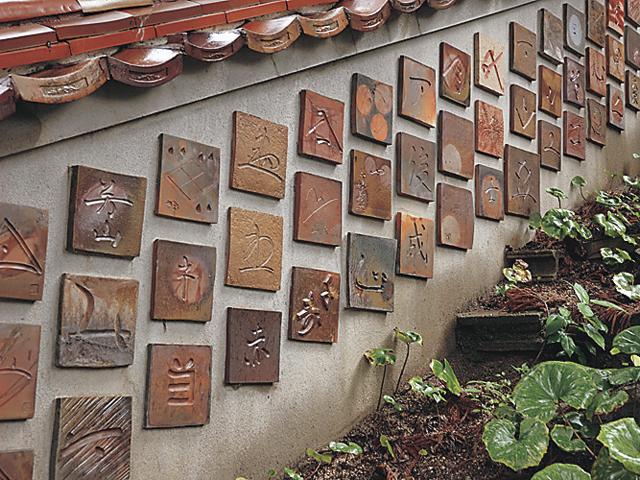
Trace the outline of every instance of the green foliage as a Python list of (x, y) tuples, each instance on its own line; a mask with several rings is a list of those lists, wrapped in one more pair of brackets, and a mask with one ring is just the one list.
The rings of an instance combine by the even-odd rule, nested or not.
[(539, 228), (551, 237), (561, 240), (567, 236), (574, 238), (581, 237), (588, 240), (592, 237), (591, 231), (586, 227), (579, 223), (580, 218), (571, 210), (559, 208), (552, 208), (546, 212), (543, 216), (536, 212), (531, 214), (529, 220), (529, 226), (535, 229)]
[(623, 418), (601, 426), (600, 434), (596, 438), (606, 446), (611, 457), (622, 464), (627, 471), (640, 475), (640, 429), (633, 418)]
[(473, 410), (474, 412), (483, 411), (487, 413), (492, 413), (497, 407), (513, 405), (513, 401), (511, 397), (511, 392), (512, 388), (511, 381), (506, 378), (503, 371), (496, 375), (498, 381), (478, 381), (476, 380), (467, 382), (464, 391), (468, 397), (478, 403), (478, 408)]
[(575, 433), (576, 433), (572, 426), (555, 425), (551, 432), (551, 438), (558, 447), (567, 452), (572, 453), (584, 451), (586, 448), (585, 442), (579, 438), (573, 438)]
[(604, 263), (608, 265), (622, 264), (626, 261), (630, 261), (635, 262), (631, 257), (628, 252), (620, 248), (616, 248), (616, 252), (613, 252), (613, 250), (607, 247), (600, 249), (600, 253)]
[(482, 439), (492, 460), (506, 465), (516, 471), (538, 465), (547, 451), (549, 441), (548, 428), (544, 422), (536, 418), (525, 418), (520, 425), (519, 435), (516, 439), (516, 426), (510, 421), (503, 419), (492, 419), (485, 427)]
[(295, 480), (304, 480), (304, 478), (300, 475), (291, 469), (287, 468), (284, 469), (284, 470), (287, 475)]
[(559, 464), (553, 464), (538, 472), (533, 476), (531, 480), (591, 480), (591, 475), (576, 465), (557, 463)]
[(412, 389), (413, 390), (423, 394), (424, 396), (429, 398), (437, 403), (443, 402), (446, 400), (445, 397), (446, 392), (443, 388), (437, 387), (429, 383), (424, 381), (421, 377), (417, 376), (409, 380), (409, 383)]
[(396, 363), (396, 357), (394, 352), (392, 349), (382, 348), (374, 348), (366, 351), (364, 355), (371, 366), (385, 366)]
[(434, 374), (440, 379), (444, 381), (448, 390), (453, 394), (458, 396), (462, 393), (462, 389), (458, 380), (452, 368), (447, 359), (444, 359), (444, 365), (439, 361), (433, 358), (430, 366)]
[(507, 282), (503, 286), (495, 286), (496, 294), (506, 295), (506, 291), (514, 287), (519, 283), (527, 283), (532, 281), (532, 274), (528, 269), (529, 265), (521, 259), (516, 259), (511, 267), (505, 268), (503, 270), (503, 274)]
[(396, 338), (408, 345), (415, 343), (422, 346), (423, 344), (423, 339), (419, 333), (412, 331), (401, 331), (395, 326), (394, 331)]
[(592, 467), (591, 475), (592, 480), (640, 480), (640, 476), (637, 475), (626, 470), (624, 466), (612, 458), (611, 457), (607, 448), (603, 447), (600, 451), (598, 457)]
[(344, 443), (338, 442), (333, 442), (333, 441), (329, 443), (329, 447), (332, 451), (356, 455), (359, 455), (363, 453), (363, 450), (361, 446), (354, 442), (350, 442), (348, 445)]
[(566, 193), (562, 190), (558, 188), (554, 187), (549, 187), (545, 189), (545, 192), (557, 198), (558, 200), (558, 205), (560, 209), (561, 207), (561, 199), (567, 199), (568, 197)]
[(403, 407), (398, 403), (396, 401), (393, 397), (388, 395), (383, 395), (383, 400), (387, 403), (391, 404), (398, 412), (402, 412), (403, 411)]
[(395, 459), (395, 455), (392, 447), (389, 441), (387, 436), (383, 435), (381, 435), (379, 439), (381, 446), (386, 447), (388, 451), (391, 455)]
[(328, 453), (324, 454), (322, 454), (310, 448), (307, 448), (307, 455), (313, 458), (319, 462), (320, 463), (324, 462), (325, 463), (331, 463), (332, 459), (332, 455)]
[(632, 354), (640, 354), (640, 326), (633, 326), (621, 332), (614, 337), (612, 344), (613, 348), (611, 353), (615, 354), (619, 353)]
[(631, 273), (625, 272), (621, 272), (613, 276), (612, 280), (615, 286), (617, 291), (622, 294), (633, 300), (640, 300), (640, 285), (634, 285), (634, 277)]

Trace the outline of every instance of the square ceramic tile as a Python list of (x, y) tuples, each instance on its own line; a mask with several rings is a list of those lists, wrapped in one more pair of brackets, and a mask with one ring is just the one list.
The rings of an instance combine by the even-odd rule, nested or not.
[(400, 212), (396, 213), (396, 237), (398, 241), (396, 269), (396, 274), (412, 276), (420, 278), (432, 278), (433, 274), (435, 243), (435, 233), (434, 222), (431, 220), (415, 216)]
[(536, 33), (515, 22), (510, 22), (510, 70), (520, 75), (529, 80), (536, 81), (537, 67), (536, 49), (537, 41)]
[(562, 50), (564, 42), (563, 39), (563, 25), (562, 20), (546, 9), (543, 8), (539, 10), (539, 53), (548, 60), (555, 64), (562, 64), (563, 56)]
[(619, 82), (624, 82), (625, 68), (625, 63), (624, 46), (621, 42), (611, 35), (607, 35), (606, 40), (606, 54), (607, 74), (612, 78)]
[(456, 115), (447, 111), (441, 111), (439, 116), (438, 143), (438, 170), (443, 173), (465, 179), (471, 179), (473, 176), (474, 160), (474, 127), (473, 122), (462, 117)]
[(624, 4), (623, 0), (606, 0), (607, 6), (607, 27), (619, 34), (622, 35), (624, 31), (624, 23), (625, 15)]
[(448, 246), (463, 249), (471, 249), (473, 245), (474, 231), (474, 213), (473, 196), (471, 191), (466, 189), (443, 183), (438, 183), (437, 188), (437, 207), (436, 218), (437, 244), (443, 246)]
[(336, 164), (341, 164), (343, 160), (343, 149), (344, 103), (321, 95), (310, 90), (301, 90), (300, 95), (300, 118), (298, 136), (298, 154), (327, 161)]
[(540, 158), (541, 167), (555, 171), (559, 171), (561, 167), (562, 149), (562, 129), (556, 125), (543, 120), (538, 120), (538, 151)]
[(639, 76), (632, 72), (627, 69), (626, 76), (625, 87), (625, 91), (626, 105), (634, 111), (640, 111), (640, 80)]
[(634, 26), (626, 26), (625, 29), (624, 43), (625, 49), (625, 58), (628, 65), (636, 70), (640, 69), (640, 35)]
[(612, 85), (607, 85), (607, 123), (619, 130), (624, 130), (625, 126), (625, 110), (624, 95), (622, 90)]
[(392, 180), (391, 164), (389, 160), (357, 150), (351, 150), (351, 176), (349, 210), (351, 214), (387, 220), (391, 220), (392, 190)]
[(592, 142), (602, 146), (606, 145), (606, 120), (607, 116), (606, 107), (600, 103), (592, 99), (587, 99), (587, 129), (586, 138)]
[(566, 3), (563, 5), (564, 23), (564, 34), (565, 46), (566, 48), (579, 56), (584, 56), (585, 42), (586, 22), (584, 13), (571, 6), (572, 5)]
[(556, 119), (562, 115), (562, 75), (551, 69), (542, 65), (539, 68), (539, 81), (538, 108)]
[(403, 55), (400, 59), (399, 100), (398, 114), (403, 117), (407, 118), (427, 127), (436, 127), (436, 73), (434, 69)]
[(631, 22), (633, 25), (640, 26), (640, 0), (625, 0), (625, 8), (626, 16), (627, 20)]
[(504, 145), (504, 121), (502, 109), (480, 100), (476, 100), (475, 105), (475, 151), (482, 153), (498, 158), (502, 157)]
[(352, 78), (351, 105), (351, 128), (352, 134), (377, 143), (388, 145), (392, 144), (393, 126), (393, 86), (375, 80), (361, 74), (355, 73)]
[(504, 95), (505, 91), (506, 73), (505, 67), (506, 63), (505, 56), (505, 48), (503, 44), (482, 33), (477, 32), (474, 37), (474, 56), (475, 60), (474, 79), (475, 86), (499, 96)]
[(569, 156), (581, 160), (585, 160), (585, 140), (586, 136), (585, 121), (584, 117), (577, 115), (574, 113), (569, 111), (565, 111), (563, 117), (563, 128), (564, 132), (563, 147), (563, 152), (565, 156)]
[(606, 74), (606, 57), (597, 49), (590, 47), (586, 48), (586, 87), (588, 91), (600, 97), (604, 97), (606, 94), (606, 85), (607, 81)]
[(22, 450), (20, 451), (10, 451), (0, 452), (0, 474), (2, 474), (4, 478), (10, 480), (14, 479), (23, 480), (32, 480), (34, 461), (34, 450)]
[(440, 97), (450, 100), (465, 107), (470, 106), (471, 60), (470, 55), (456, 48), (449, 44), (442, 42), (440, 46)]
[(585, 106), (585, 70), (584, 66), (569, 57), (565, 57), (563, 69), (564, 74), (563, 91), (563, 96), (566, 103), (572, 104), (580, 108)]
[(606, 8), (602, 1), (604, 0), (586, 0), (586, 6), (587, 10), (586, 14), (587, 26), (587, 38), (595, 44), (603, 48), (605, 41), (606, 9)]
[(294, 229), (293, 238), (295, 240), (340, 247), (342, 238), (342, 183), (338, 181), (303, 172), (297, 172), (295, 176), (295, 193), (293, 225)]
[(504, 175), (505, 179), (505, 210), (506, 214), (528, 217), (533, 213), (540, 211), (540, 159), (539, 155), (526, 151), (510, 145), (507, 145), (505, 149)]
[(510, 86), (510, 131), (526, 138), (535, 139), (536, 135), (536, 93), (514, 84)]
[(491, 168), (484, 165), (476, 165), (475, 178), (475, 213), (477, 217), (500, 221), (504, 219), (504, 175), (502, 171)]
[(396, 167), (397, 171), (397, 184), (396, 188), (399, 195), (410, 197), (421, 201), (430, 202), (435, 199), (435, 175), (437, 156), (435, 143), (400, 131), (397, 135), (396, 143), (397, 157)]

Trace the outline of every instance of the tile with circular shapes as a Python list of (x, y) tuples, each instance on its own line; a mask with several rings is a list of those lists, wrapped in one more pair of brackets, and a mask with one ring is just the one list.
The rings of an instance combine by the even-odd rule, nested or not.
[(563, 56), (562, 50), (563, 46), (563, 24), (561, 19), (551, 13), (549, 10), (543, 8), (539, 10), (539, 42), (540, 40), (539, 51), (540, 55), (555, 64), (562, 64)]
[(607, 124), (619, 130), (624, 130), (625, 126), (625, 118), (624, 95), (621, 89), (609, 84), (607, 87)]
[(352, 78), (351, 105), (351, 128), (352, 134), (371, 141), (385, 145), (391, 145), (393, 130), (392, 126), (393, 114), (393, 86), (379, 82), (356, 72)]
[(332, 246), (341, 246), (342, 234), (342, 183), (338, 181), (303, 172), (297, 172), (295, 176), (295, 192), (293, 225), (294, 229), (293, 236), (294, 240)]
[(498, 158), (502, 157), (504, 145), (504, 122), (502, 109), (480, 100), (476, 100), (475, 105), (475, 151), (482, 153)]
[(617, 33), (621, 35), (624, 33), (624, 29), (625, 11), (624, 4), (623, 0), (606, 0), (607, 4), (607, 27)]
[(477, 32), (474, 37), (474, 85), (484, 90), (499, 96), (504, 95), (505, 91), (505, 82), (506, 76), (505, 67), (506, 63), (505, 58), (505, 48), (503, 44), (484, 34)]
[(464, 118), (447, 111), (440, 111), (439, 120), (438, 137), (438, 170), (443, 173), (465, 179), (471, 179), (473, 176), (474, 160), (474, 127), (473, 122)]
[(563, 145), (563, 155), (575, 158), (579, 160), (585, 160), (585, 138), (586, 134), (585, 130), (585, 118), (570, 111), (565, 111), (563, 115), (563, 128), (564, 132)]
[(500, 221), (504, 219), (504, 177), (503, 172), (483, 165), (476, 165), (475, 178), (475, 213), (477, 217)]
[(606, 20), (606, 8), (602, 1), (603, 0), (586, 0), (586, 6), (587, 10), (586, 14), (587, 20), (587, 38), (595, 44), (603, 48), (605, 42)]
[(583, 56), (585, 47), (585, 32), (586, 30), (585, 17), (584, 13), (578, 10), (566, 2), (563, 6), (564, 28), (564, 44), (567, 49), (579, 56)]
[(587, 47), (586, 52), (586, 87), (588, 91), (600, 97), (604, 97), (606, 94), (606, 57), (597, 49), (591, 47)]
[(535, 139), (536, 135), (536, 94), (518, 85), (512, 84), (510, 87), (510, 131), (526, 138)]
[(471, 60), (470, 55), (456, 48), (449, 44), (442, 42), (440, 45), (440, 77), (439, 94), (441, 98), (445, 98), (465, 107), (470, 106)]
[(0, 452), (0, 472), (3, 476), (2, 478), (9, 480), (15, 479), (20, 480), (32, 480), (34, 461), (34, 450), (21, 450), (19, 451), (6, 451)]
[(539, 81), (538, 108), (556, 119), (562, 115), (562, 75), (551, 69), (543, 65), (539, 66)]
[(505, 211), (507, 214), (525, 217), (529, 217), (533, 212), (539, 212), (540, 208), (540, 156), (531, 152), (520, 149), (508, 144), (505, 148), (504, 175), (505, 177)]
[(626, 74), (625, 89), (625, 93), (626, 105), (630, 108), (635, 111), (640, 111), (640, 77), (631, 71), (627, 70)]
[(436, 150), (436, 144), (410, 134), (399, 132), (396, 139), (397, 159), (396, 163), (397, 175), (397, 182), (396, 189), (398, 194), (431, 203), (435, 198), (435, 173), (437, 157)]
[(418, 217), (401, 212), (396, 213), (396, 237), (398, 241), (396, 269), (396, 274), (411, 276), (421, 278), (433, 278), (433, 273), (435, 242), (435, 233), (434, 222), (425, 218)]
[(540, 163), (541, 167), (554, 171), (558, 171), (561, 169), (562, 147), (562, 132), (561, 128), (544, 120), (538, 120), (538, 153), (540, 157)]
[(336, 164), (341, 164), (343, 160), (343, 144), (344, 106), (342, 102), (329, 98), (308, 90), (301, 90), (300, 95), (300, 118), (298, 136), (298, 154), (327, 161)]
[(565, 57), (563, 69), (564, 74), (563, 91), (563, 96), (566, 103), (572, 104), (580, 108), (585, 107), (585, 67), (569, 57)]
[(393, 181), (390, 161), (358, 150), (351, 150), (351, 175), (349, 209), (351, 214), (386, 220), (391, 220), (392, 190)]
[(537, 69), (536, 48), (537, 42), (536, 33), (515, 22), (510, 22), (510, 70), (532, 81), (536, 80)]
[(625, 45), (625, 59), (627, 64), (636, 70), (640, 69), (640, 34), (633, 26), (625, 26), (624, 47)]
[(474, 216), (473, 195), (470, 190), (443, 183), (438, 183), (437, 188), (437, 210), (436, 215), (437, 237), (437, 244), (443, 246), (448, 246), (466, 250), (472, 248), (474, 235)]
[(619, 82), (624, 82), (625, 70), (625, 61), (624, 46), (621, 42), (611, 35), (607, 35), (606, 40), (606, 54), (607, 74), (612, 78)]
[(414, 121), (422, 125), (429, 127), (436, 127), (436, 73), (434, 69), (403, 55), (400, 58), (399, 83), (398, 114), (403, 117)]
[(640, 0), (625, 0), (625, 5), (626, 19), (636, 26), (640, 26)]
[(593, 99), (587, 99), (587, 128), (586, 139), (598, 145), (602, 146), (606, 145), (606, 122), (607, 114), (605, 106)]

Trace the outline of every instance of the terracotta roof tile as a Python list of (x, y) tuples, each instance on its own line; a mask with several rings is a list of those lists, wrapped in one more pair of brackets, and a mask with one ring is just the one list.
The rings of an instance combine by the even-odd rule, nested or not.
[(177, 33), (190, 31), (194, 30), (218, 25), (222, 25), (226, 23), (226, 15), (222, 12), (201, 16), (196, 18), (192, 18), (156, 25), (155, 28), (157, 37), (162, 37)]
[(116, 46), (152, 39), (156, 37), (155, 29), (151, 26), (140, 29), (129, 30), (97, 36), (72, 39), (68, 41), (72, 54), (77, 54), (106, 48)]
[(283, 11), (287, 9), (285, 0), (279, 0), (267, 3), (231, 10), (226, 12), (228, 22), (230, 23), (246, 19)]
[(55, 29), (58, 39), (62, 40), (66, 39), (98, 35), (130, 29), (136, 26), (134, 17), (126, 13), (120, 12), (108, 12), (100, 14), (89, 15), (79, 18), (47, 24), (51, 28)]
[(335, 3), (331, 0), (326, 0), (322, 1), (316, 0), (287, 0), (287, 9), (290, 10), (298, 9), (309, 6), (322, 5), (322, 4)]
[(184, 40), (185, 53), (190, 56), (199, 60), (209, 62), (214, 62), (226, 59), (240, 50), (245, 43), (245, 39), (238, 29), (220, 32), (192, 32), (188, 34)]
[(137, 25), (141, 27), (180, 20), (187, 18), (196, 17), (202, 14), (202, 7), (197, 3), (189, 1), (177, 1), (171, 3), (159, 4), (149, 7), (126, 10), (124, 11), (134, 16)]
[(149, 6), (153, 4), (153, 0), (78, 0), (83, 12), (86, 13), (93, 13), (128, 8), (145, 6)]
[(57, 41), (55, 31), (44, 26), (33, 24), (7, 28), (0, 31), (0, 52), (3, 52), (45, 45), (49, 42), (54, 43)]
[(203, 14), (208, 14), (212, 13), (223, 12), (227, 10), (259, 4), (259, 0), (193, 0), (202, 6)]
[(22, 65), (26, 65), (66, 58), (71, 55), (69, 44), (65, 42), (60, 42), (51, 45), (26, 49), (17, 50), (9, 52), (0, 53), (0, 69), (8, 68)]
[(14, 22), (27, 19), (67, 14), (81, 11), (79, 3), (75, 0), (2, 0), (0, 3), (0, 23)]

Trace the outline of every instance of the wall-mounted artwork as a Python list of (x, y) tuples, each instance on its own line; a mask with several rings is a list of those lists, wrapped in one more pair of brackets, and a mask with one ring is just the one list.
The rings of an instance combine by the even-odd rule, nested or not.
[(502, 109), (480, 100), (475, 100), (475, 151), (482, 153), (498, 158), (502, 157), (504, 145), (504, 122)]
[(473, 195), (471, 191), (466, 189), (443, 183), (438, 183), (437, 188), (437, 206), (436, 219), (437, 241), (437, 245), (448, 246), (463, 249), (469, 249), (473, 247), (474, 227), (474, 216)]
[(449, 44), (442, 42), (440, 46), (440, 97), (450, 100), (465, 107), (470, 106), (471, 61), (470, 55), (456, 48)]
[(74, 253), (79, 252), (100, 254), (130, 258), (138, 256), (140, 252), (147, 178), (119, 174), (78, 165), (71, 167), (71, 185), (67, 239), (67, 249)]
[(60, 367), (87, 367), (92, 368), (119, 367), (131, 365), (134, 359), (135, 336), (139, 282), (132, 279), (123, 279), (64, 274), (62, 279), (59, 315), (59, 335), (56, 344), (56, 365)]
[(372, 79), (361, 74), (355, 73), (352, 78), (351, 105), (351, 130), (353, 134), (365, 139), (389, 146), (392, 142), (393, 130), (392, 126), (393, 116), (393, 86)]
[(630, 22), (636, 26), (640, 26), (640, 0), (625, 0), (625, 7), (626, 17)]
[(635, 111), (640, 111), (640, 77), (631, 71), (627, 70), (626, 75), (625, 87), (625, 91), (626, 105), (630, 108)]
[(399, 211), (396, 215), (396, 237), (398, 241), (396, 269), (396, 274), (412, 276), (420, 278), (433, 278), (435, 242), (435, 230), (433, 221), (423, 218), (410, 215)]
[(288, 128), (283, 126), (236, 110), (233, 114), (232, 162), (229, 187), (236, 189), (246, 191), (279, 199), (284, 198), (286, 177), (288, 138)]
[(562, 133), (561, 128), (553, 124), (543, 120), (538, 120), (538, 151), (540, 158), (540, 163), (541, 167), (554, 171), (559, 171), (561, 168), (562, 146)]
[(229, 227), (227, 247), (227, 268), (225, 284), (238, 287), (276, 291), (280, 289), (281, 277), (283, 235), (283, 221), (281, 217), (234, 207), (230, 207), (228, 211)]
[(626, 26), (625, 29), (624, 41), (625, 51), (625, 58), (628, 65), (637, 70), (640, 69), (640, 35), (634, 26)]
[(532, 213), (540, 211), (540, 159), (539, 155), (518, 148), (507, 144), (505, 148), (504, 174), (505, 176), (505, 211), (507, 214), (525, 217), (529, 217)]
[(623, 0), (606, 0), (607, 4), (607, 27), (619, 34), (622, 35), (624, 31), (624, 26), (625, 12)]
[(474, 37), (474, 82), (476, 86), (484, 90), (499, 96), (504, 95), (505, 91), (506, 71), (505, 48), (503, 44), (484, 34), (477, 32)]
[(606, 57), (597, 49), (591, 47), (587, 47), (586, 52), (586, 87), (588, 91), (600, 97), (604, 97), (606, 94)]
[(624, 98), (624, 94), (621, 89), (609, 84), (607, 87), (607, 123), (619, 130), (624, 130), (625, 126)]
[(569, 57), (565, 57), (563, 69), (564, 74), (563, 91), (564, 101), (580, 108), (585, 107), (585, 67)]
[(209, 423), (210, 413), (212, 347), (208, 345), (179, 345), (149, 344), (148, 349), (148, 358), (144, 428), (167, 428), (205, 425)]
[(216, 264), (216, 247), (184, 243), (158, 239), (154, 241), (153, 256), (151, 307), (151, 318), (155, 320), (177, 320), (207, 322), (211, 320)]
[(294, 229), (293, 236), (295, 240), (333, 246), (341, 246), (342, 234), (342, 183), (338, 181), (303, 172), (297, 172), (295, 176), (295, 193), (293, 225)]
[(351, 150), (351, 176), (349, 210), (352, 214), (386, 220), (391, 220), (392, 188), (393, 181), (390, 161), (358, 150)]
[(300, 118), (298, 136), (298, 154), (327, 161), (336, 164), (341, 164), (343, 160), (343, 147), (344, 103), (321, 95), (310, 90), (301, 90), (300, 95)]
[(562, 111), (562, 76), (553, 70), (543, 65), (539, 66), (539, 82), (538, 105), (539, 109), (555, 118), (561, 117)]
[(476, 191), (475, 213), (477, 217), (485, 218), (499, 221), (504, 219), (504, 177), (503, 172), (483, 165), (476, 165), (475, 180), (475, 193)]
[(563, 4), (564, 28), (564, 44), (567, 49), (579, 56), (584, 56), (585, 40), (586, 22), (584, 13), (578, 10), (567, 3)]
[(279, 382), (280, 348), (281, 312), (260, 310), (254, 310), (228, 307), (227, 312), (227, 330), (225, 372), (224, 382), (228, 384), (266, 384)]
[(8, 451), (0, 452), (0, 474), (2, 474), (5, 479), (11, 480), (15, 479), (20, 480), (32, 480), (33, 476), (34, 456), (34, 450), (20, 450), (18, 451)]
[(393, 312), (394, 306), (395, 264), (397, 248), (397, 243), (395, 239), (370, 236), (349, 232), (348, 236), (347, 267), (348, 300), (347, 305), (351, 308), (388, 312)]
[(585, 127), (585, 118), (570, 111), (565, 111), (563, 117), (563, 129), (564, 133), (563, 144), (563, 152), (565, 156), (569, 156), (581, 160), (585, 160), (585, 140), (586, 136)]
[(531, 31), (520, 24), (515, 22), (510, 22), (510, 70), (532, 81), (536, 80), (537, 68), (536, 50), (537, 40), (536, 33)]
[(7, 298), (34, 301), (42, 299), (45, 271), (47, 241), (48, 237), (48, 211), (25, 206), (5, 203), (0, 203), (0, 298)]
[(598, 46), (603, 47), (605, 42), (606, 18), (606, 8), (602, 1), (603, 0), (586, 0), (586, 6), (587, 10), (586, 14), (587, 28), (587, 38)]
[(405, 56), (400, 56), (400, 68), (398, 110), (398, 114), (403, 117), (414, 121), (422, 125), (429, 127), (436, 127), (436, 73), (434, 69)]
[(292, 273), (289, 316), (288, 339), (293, 340), (327, 343), (337, 343), (340, 306), (340, 274), (328, 271), (297, 267), (292, 267)]
[(440, 111), (439, 120), (438, 137), (438, 170), (443, 173), (465, 179), (471, 179), (473, 176), (474, 160), (474, 126), (472, 121), (456, 115), (447, 111)]
[(556, 65), (562, 63), (563, 57), (562, 51), (564, 42), (563, 39), (563, 24), (561, 19), (554, 15), (549, 10), (542, 8), (539, 12), (539, 54)]
[(535, 139), (536, 135), (536, 94), (516, 84), (510, 85), (510, 131), (526, 138)]
[(625, 68), (625, 62), (624, 47), (622, 43), (612, 35), (607, 35), (606, 40), (606, 54), (607, 74), (612, 78), (620, 82), (624, 82)]
[(587, 99), (587, 130), (586, 137), (589, 141), (602, 146), (606, 145), (606, 122), (607, 114), (605, 106), (593, 99)]
[(435, 199), (435, 173), (437, 157), (436, 150), (436, 144), (410, 134), (399, 132), (396, 139), (397, 159), (396, 165), (397, 173), (397, 183), (396, 188), (399, 195), (410, 197), (421, 201), (430, 202)]
[(157, 191), (155, 213), (164, 216), (210, 224), (218, 222), (219, 185), (220, 177), (220, 149), (199, 143), (165, 134), (161, 134), (161, 143), (160, 171)]

